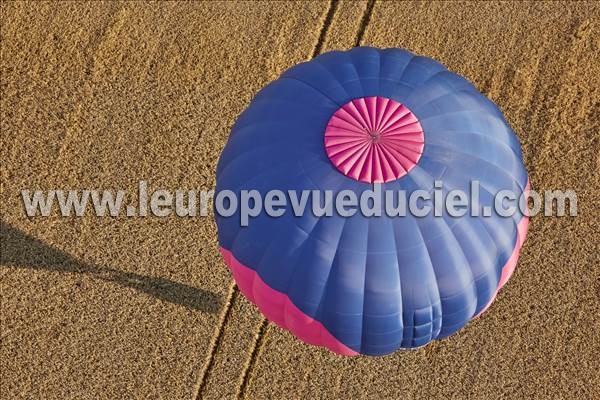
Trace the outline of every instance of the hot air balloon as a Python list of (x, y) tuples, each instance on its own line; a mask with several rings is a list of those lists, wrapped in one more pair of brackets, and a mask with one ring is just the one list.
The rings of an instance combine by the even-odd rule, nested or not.
[[(260, 91), (237, 120), (218, 163), (216, 192), (254, 190), (263, 195), (274, 189), (284, 192), (310, 190), (350, 191), (359, 194), (379, 183), (384, 190), (411, 192), (418, 190), (435, 191), (434, 182), (442, 181), (441, 191), (461, 190), (469, 194), (472, 180), (480, 183), (479, 204), (493, 206), (495, 193), (509, 189), (518, 196), (528, 189), (528, 175), (523, 163), (520, 143), (499, 109), (468, 81), (432, 59), (401, 50), (361, 47), (346, 51), (332, 51), (292, 67)], [(385, 355), (400, 349), (416, 348), (455, 333), (489, 306), (512, 273), (527, 231), (528, 217), (519, 211), (508, 217), (496, 215), (434, 216), (366, 216), (359, 212), (351, 216), (317, 216), (309, 211), (298, 217), (289, 211), (276, 218), (262, 212), (241, 227), (239, 209), (229, 216), (216, 215), (219, 248), (240, 290), (270, 320), (307, 343), (322, 346), (342, 355)]]

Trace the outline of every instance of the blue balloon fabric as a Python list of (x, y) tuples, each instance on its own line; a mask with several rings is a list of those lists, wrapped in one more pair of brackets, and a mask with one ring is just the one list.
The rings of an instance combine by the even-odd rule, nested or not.
[[(528, 177), (522, 158), (520, 143), (499, 109), (469, 82), (434, 60), (402, 50), (361, 47), (346, 51), (333, 51), (292, 67), (260, 91), (237, 120), (218, 163), (216, 196), (228, 190), (238, 195), (244, 190), (256, 190), (264, 197), (273, 190), (300, 192), (304, 190), (333, 190), (333, 198), (346, 189), (359, 195), (379, 182), (382, 190), (404, 191), (407, 196), (420, 189), (433, 195), (438, 180), (444, 197), (453, 189), (470, 194), (472, 181), (479, 181), (479, 205), (493, 207), (495, 193), (507, 189), (519, 196), (528, 188)], [(304, 340), (343, 354), (385, 355), (400, 349), (416, 348), (455, 333), (486, 308), (513, 271), (527, 228), (527, 217), (520, 212), (505, 218), (492, 211), (492, 215), (436, 216), (431, 213), (425, 216), (366, 216), (359, 212), (351, 216), (316, 216), (309, 210), (298, 217), (290, 210), (289, 203), (282, 217), (270, 217), (264, 210), (242, 227), (240, 206), (232, 216), (216, 215), (220, 248), (242, 292), (260, 308), (267, 317)], [(342, 162), (326, 147), (325, 134), (338, 111), (346, 106), (347, 116), (357, 109), (357, 117), (345, 128), (360, 135), (352, 124), (372, 127), (368, 141), (389, 140), (391, 134), (374, 137), (371, 131), (393, 117), (391, 113), (372, 114), (372, 124), (367, 114), (377, 108), (390, 110), (393, 104), (395, 110), (406, 109), (397, 119), (409, 118), (405, 142), (390, 143), (388, 149), (372, 152), (362, 145), (344, 144), (340, 133)], [(389, 161), (373, 166), (373, 157)]]

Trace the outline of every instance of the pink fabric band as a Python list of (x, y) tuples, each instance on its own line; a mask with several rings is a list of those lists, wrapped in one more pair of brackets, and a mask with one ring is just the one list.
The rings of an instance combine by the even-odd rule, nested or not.
[[(488, 309), (494, 301), (500, 289), (505, 285), (512, 275), (516, 267), (521, 248), (525, 240), (527, 234), (529, 221), (529, 217), (525, 215), (522, 218), (517, 227), (517, 240), (515, 246), (511, 255), (507, 262), (502, 269), (502, 272), (498, 286), (494, 294), (488, 303), (474, 318), (478, 317)], [(526, 192), (530, 190), (530, 183), (528, 182), (525, 189)]]
[(290, 331), (300, 339), (309, 344), (325, 347), (332, 351), (342, 355), (351, 356), (359, 354), (346, 346), (331, 335), (327, 329), (318, 321), (303, 313), (299, 308), (295, 306), (287, 295), (268, 286), (255, 271), (240, 263), (228, 250), (221, 248), (221, 253), (230, 269), (241, 292), (251, 301), (256, 304), (264, 315), (279, 326)]

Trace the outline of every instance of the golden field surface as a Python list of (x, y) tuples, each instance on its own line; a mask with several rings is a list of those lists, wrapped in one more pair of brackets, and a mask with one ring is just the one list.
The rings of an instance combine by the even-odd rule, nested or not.
[[(321, 2), (203, 3), (1, 3), (1, 204), (2, 208), (0, 397), (8, 399), (230, 398), (513, 399), (600, 399), (600, 8), (597, 3), (509, 3), (327, 1)], [(213, 218), (101, 217), (26, 217), (21, 198), (21, 189), (137, 189), (137, 181), (147, 179), (151, 188), (213, 189), (217, 160), (236, 118), (257, 91), (289, 67), (326, 51), (356, 46), (399, 47), (434, 58), (471, 81), (500, 107), (521, 141), (532, 186), (537, 189), (574, 189), (578, 195), (578, 217), (533, 217), (516, 272), (488, 311), (455, 335), (417, 350), (380, 357), (345, 358), (302, 343), (269, 322), (238, 291), (219, 253)]]

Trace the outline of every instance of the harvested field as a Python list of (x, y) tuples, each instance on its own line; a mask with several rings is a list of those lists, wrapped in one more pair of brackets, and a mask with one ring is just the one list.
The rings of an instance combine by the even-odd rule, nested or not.
[[(0, 51), (1, 95), (1, 307), (0, 396), (4, 398), (186, 398), (366, 398), (597, 399), (600, 395), (600, 83), (600, 8), (597, 3), (440, 3), (364, 1), (229, 3), (2, 3)], [(379, 358), (344, 358), (297, 341), (292, 335), (265, 321), (261, 314), (238, 292), (219, 254), (213, 218), (59, 217), (26, 217), (21, 198), (21, 189), (126, 189), (136, 192), (138, 180), (147, 179), (151, 188), (214, 188), (216, 163), (235, 119), (259, 89), (289, 67), (325, 51), (350, 48), (358, 44), (402, 48), (434, 58), (470, 80), (500, 107), (520, 139), (534, 189), (574, 189), (578, 196), (578, 217), (534, 217), (515, 273), (488, 312), (454, 336), (421, 349)]]

